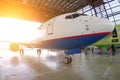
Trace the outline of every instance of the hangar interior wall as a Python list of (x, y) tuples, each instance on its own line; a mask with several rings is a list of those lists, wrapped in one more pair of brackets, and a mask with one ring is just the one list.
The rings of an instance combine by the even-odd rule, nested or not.
[(88, 15), (95, 16), (103, 18), (107, 18), (109, 20), (113, 22), (115, 22), (115, 24), (120, 24), (120, 0), (103, 0), (104, 4), (101, 5), (93, 8), (93, 6), (89, 5), (83, 8), (78, 11), (79, 13), (83, 13)]

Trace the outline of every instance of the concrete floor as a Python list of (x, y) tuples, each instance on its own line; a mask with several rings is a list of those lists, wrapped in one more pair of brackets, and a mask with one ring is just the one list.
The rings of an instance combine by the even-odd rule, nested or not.
[[(72, 56), (73, 60), (74, 61), (70, 64), (64, 64), (63, 61), (64, 55), (62, 51), (56, 52), (52, 52), (42, 51), (42, 53), (40, 57), (37, 56), (35, 52), (26, 52), (25, 56), (21, 58), (18, 53), (13, 53), (9, 51), (0, 51), (0, 80), (119, 80), (120, 78), (120, 54), (119, 50), (115, 56), (107, 55), (100, 55), (96, 54), (92, 55), (90, 51), (89, 54), (85, 55), (84, 53), (78, 54)], [(15, 54), (9, 57), (2, 54)]]

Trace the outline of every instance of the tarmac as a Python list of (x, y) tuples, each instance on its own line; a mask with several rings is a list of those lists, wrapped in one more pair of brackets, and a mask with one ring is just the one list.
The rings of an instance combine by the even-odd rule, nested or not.
[(63, 51), (51, 52), (52, 51), (42, 50), (42, 53), (39, 57), (36, 53), (36, 51), (25, 51), (25, 55), (24, 56), (20, 56), (18, 52), (14, 53), (8, 50), (0, 50), (0, 80), (120, 80), (120, 50), (117, 50), (117, 52), (115, 56), (103, 54), (101, 55), (95, 53), (94, 55), (93, 55), (90, 50), (87, 55), (83, 52), (79, 54), (73, 55), (72, 56), (73, 59), (71, 64), (64, 64), (63, 62), (64, 56), (65, 56)]

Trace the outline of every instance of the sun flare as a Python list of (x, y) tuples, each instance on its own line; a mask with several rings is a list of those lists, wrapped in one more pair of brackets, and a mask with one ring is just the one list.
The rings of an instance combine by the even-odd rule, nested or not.
[(28, 21), (24, 20), (15, 19), (11, 18), (0, 18), (0, 40), (5, 41), (21, 42), (26, 42), (30, 41), (37, 36), (37, 30), (36, 32), (37, 28), (38, 27), (39, 27), (41, 23), (37, 22)]

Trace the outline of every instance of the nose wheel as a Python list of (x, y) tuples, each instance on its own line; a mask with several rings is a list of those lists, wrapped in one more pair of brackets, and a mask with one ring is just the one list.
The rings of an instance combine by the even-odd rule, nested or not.
[(69, 64), (73, 61), (72, 60), (71, 56), (65, 56), (64, 61), (65, 64)]

